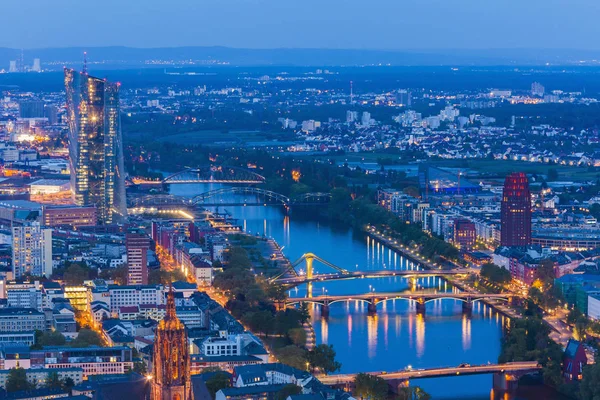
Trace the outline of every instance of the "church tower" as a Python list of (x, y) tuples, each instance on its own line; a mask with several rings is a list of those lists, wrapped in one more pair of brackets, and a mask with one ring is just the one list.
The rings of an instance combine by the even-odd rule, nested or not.
[(156, 331), (153, 352), (153, 376), (151, 395), (151, 400), (192, 400), (191, 390), (189, 345), (184, 325), (177, 317), (175, 307), (174, 293), (171, 287), (167, 295), (167, 306), (165, 318), (160, 322)]

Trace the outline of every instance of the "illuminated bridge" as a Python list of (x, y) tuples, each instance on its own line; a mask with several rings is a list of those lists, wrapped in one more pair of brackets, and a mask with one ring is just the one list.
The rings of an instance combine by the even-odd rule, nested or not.
[[(329, 203), (331, 199), (331, 193), (307, 193), (291, 198), (278, 193), (254, 187), (234, 186), (233, 187), (221, 188), (202, 193), (192, 198), (170, 195), (149, 195), (131, 199), (130, 206), (135, 208), (144, 207), (163, 207), (186, 206), (255, 206), (280, 205), (285, 207), (298, 206), (311, 206), (325, 204)], [(240, 198), (240, 196), (247, 196), (247, 198)]]
[(401, 299), (415, 302), (417, 313), (423, 314), (425, 311), (425, 304), (438, 299), (445, 299), (458, 300), (463, 302), (463, 311), (471, 311), (473, 302), (484, 300), (495, 300), (508, 302), (512, 302), (514, 294), (486, 294), (466, 292), (454, 293), (449, 292), (429, 293), (424, 293), (404, 292), (385, 292), (377, 293), (373, 292), (364, 294), (346, 295), (330, 295), (326, 294), (312, 297), (291, 297), (286, 300), (286, 306), (304, 303), (311, 303), (321, 305), (321, 315), (327, 316), (331, 304), (340, 302), (357, 301), (367, 303), (369, 313), (377, 313), (377, 304), (393, 300)]
[(368, 278), (391, 277), (398, 276), (408, 278), (434, 277), (438, 276), (455, 275), (467, 275), (474, 272), (468, 269), (452, 269), (450, 270), (385, 270), (363, 271), (355, 271), (346, 273), (314, 274), (311, 279), (306, 275), (302, 275), (285, 278), (272, 279), (272, 281), (285, 285), (295, 286), (306, 283), (335, 280), (358, 279)]
[[(410, 380), (428, 378), (458, 376), (484, 374), (494, 373), (494, 388), (506, 391), (511, 389), (512, 385), (516, 384), (520, 376), (539, 371), (542, 367), (535, 361), (526, 361), (522, 362), (513, 362), (498, 364), (470, 365), (464, 364), (460, 366), (422, 369), (409, 369), (393, 372), (372, 372), (368, 374), (377, 376), (385, 380), (392, 386), (401, 387), (405, 387)], [(334, 386), (348, 386), (353, 384), (356, 374), (337, 374), (333, 375), (321, 376), (318, 379), (324, 384)]]
[[(319, 281), (370, 278), (399, 276), (409, 278), (451, 275), (467, 275), (474, 272), (466, 268), (446, 270), (387, 270), (365, 271), (350, 271), (340, 267), (321, 258), (313, 253), (305, 253), (300, 258), (289, 265), (287, 269), (269, 279), (272, 282), (276, 282), (280, 284), (292, 286)], [(313, 264), (315, 260), (335, 271), (334, 273), (315, 274)], [(306, 270), (299, 274), (298, 267), (305, 262)]]
[(196, 168), (188, 168), (182, 171), (173, 174), (161, 180), (147, 180), (135, 178), (131, 179), (134, 184), (158, 185), (161, 184), (182, 184), (205, 183), (243, 184), (261, 184), (265, 182), (265, 178), (259, 174), (243, 168), (228, 166), (218, 166), (210, 165)]

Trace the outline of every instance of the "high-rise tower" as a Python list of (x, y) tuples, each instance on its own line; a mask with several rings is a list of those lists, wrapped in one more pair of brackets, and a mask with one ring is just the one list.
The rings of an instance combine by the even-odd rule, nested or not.
[(144, 232), (140, 230), (127, 232), (126, 237), (127, 269), (127, 281), (128, 285), (144, 285), (148, 284), (147, 253), (150, 247), (150, 237)]
[(126, 207), (123, 150), (120, 124), (119, 85), (89, 75), (83, 72), (79, 73), (72, 69), (64, 68), (67, 111), (69, 126), (69, 153), (71, 176), (71, 187), (76, 205), (93, 205), (97, 207), (98, 223), (107, 224), (121, 222), (126, 216)]
[(156, 330), (153, 352), (153, 376), (151, 394), (151, 400), (192, 400), (191, 390), (189, 346), (185, 327), (176, 315), (174, 295), (172, 286), (167, 296), (167, 308), (165, 317), (159, 324)]
[(527, 176), (523, 173), (511, 173), (505, 180), (501, 205), (501, 246), (526, 246), (531, 244), (531, 195)]

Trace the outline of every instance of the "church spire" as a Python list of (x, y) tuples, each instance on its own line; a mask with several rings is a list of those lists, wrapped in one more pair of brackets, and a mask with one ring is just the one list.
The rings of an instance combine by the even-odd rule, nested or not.
[(167, 295), (166, 315), (160, 322), (156, 331), (153, 353), (153, 371), (154, 377), (152, 381), (151, 400), (192, 400), (191, 392), (190, 363), (189, 345), (185, 327), (176, 315), (175, 294), (171, 283)]

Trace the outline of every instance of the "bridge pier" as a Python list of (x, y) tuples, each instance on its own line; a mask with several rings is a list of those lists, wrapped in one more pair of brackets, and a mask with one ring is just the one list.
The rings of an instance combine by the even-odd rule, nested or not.
[(329, 317), (330, 308), (329, 304), (322, 304), (321, 307), (321, 317), (325, 319), (328, 319)]
[(462, 310), (463, 314), (468, 315), (466, 316), (471, 316), (472, 314), (473, 305), (473, 301), (469, 299), (469, 300), (463, 302), (462, 305)]
[(370, 302), (368, 302), (368, 308), (367, 306), (368, 312), (368, 314), (371, 315), (377, 314), (377, 307), (374, 301)]
[(424, 315), (426, 311), (426, 308), (425, 301), (423, 298), (419, 298), (416, 303), (416, 310), (417, 314), (421, 314)]
[(494, 392), (503, 393), (515, 393), (518, 387), (518, 377), (504, 373), (493, 373), (493, 388)]

